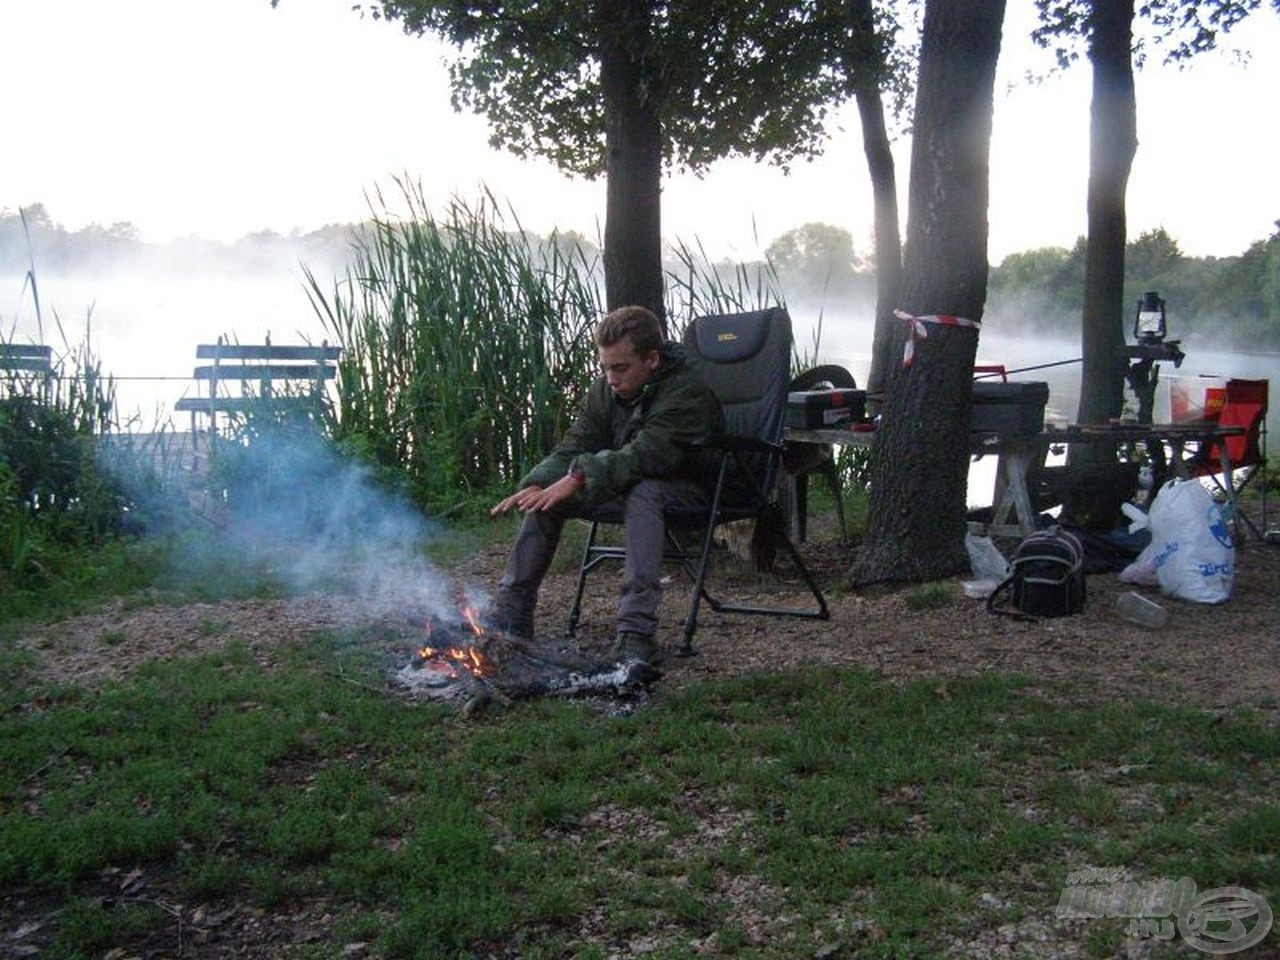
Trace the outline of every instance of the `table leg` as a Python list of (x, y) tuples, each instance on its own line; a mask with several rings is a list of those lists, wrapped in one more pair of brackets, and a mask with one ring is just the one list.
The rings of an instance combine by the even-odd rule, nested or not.
[[(1035, 531), (1035, 522), (1027, 482), (1027, 476), (1040, 448), (1034, 438), (1018, 442), (1013, 442), (1000, 452), (997, 469), (996, 494), (989, 532), (996, 535), (1009, 536), (1025, 536)], [(1016, 519), (1009, 516), (1011, 512), (1016, 513)]]

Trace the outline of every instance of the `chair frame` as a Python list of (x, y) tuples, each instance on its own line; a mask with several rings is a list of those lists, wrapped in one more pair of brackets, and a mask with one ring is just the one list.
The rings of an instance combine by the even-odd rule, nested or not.
[[(681, 656), (694, 655), (693, 641), (703, 600), (717, 613), (796, 617), (820, 620), (830, 619), (828, 603), (780, 520), (773, 525), (779, 544), (792, 561), (816, 603), (815, 607), (773, 607), (727, 603), (714, 597), (706, 587), (716, 527), (733, 520), (760, 519), (779, 509), (766, 486), (780, 475), (784, 446), (781, 440), (784, 418), (780, 409), (776, 418), (778, 437), (768, 441), (759, 437), (729, 434), (696, 439), (694, 446), (718, 453), (719, 463), (711, 504), (707, 509), (676, 509), (666, 511), (665, 547), (662, 562), (679, 566), (693, 584), (688, 611), (683, 622), (683, 642), (677, 653)], [(580, 619), (587, 575), (604, 561), (625, 559), (625, 547), (599, 543), (601, 524), (616, 525), (616, 520), (589, 516), (590, 528), (583, 552), (566, 635), (575, 636)], [(728, 503), (726, 497), (727, 481), (735, 474), (750, 480), (746, 503)], [(675, 530), (703, 530), (699, 551), (695, 554), (681, 544)], [(765, 458), (754, 470), (745, 458), (749, 455)]]

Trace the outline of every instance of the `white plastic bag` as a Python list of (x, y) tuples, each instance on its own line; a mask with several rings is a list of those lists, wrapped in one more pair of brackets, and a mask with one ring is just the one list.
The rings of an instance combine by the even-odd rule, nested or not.
[[(1154, 541), (1148, 543), (1134, 560), (1120, 572), (1119, 579), (1123, 582), (1148, 586), (1158, 586), (1159, 582), (1155, 563), (1156, 545)], [(1150, 526), (1149, 516), (1133, 503), (1125, 503), (1120, 506), (1122, 511), (1131, 521), (1127, 531), (1132, 534)]]
[(1152, 533), (1151, 556), (1162, 592), (1169, 596), (1201, 603), (1219, 603), (1229, 599), (1234, 579), (1234, 544), (1229, 525), (1221, 507), (1198, 480), (1171, 480), (1159, 490), (1148, 516)]
[(975, 580), (1000, 582), (1007, 577), (1009, 570), (1008, 563), (990, 536), (977, 536), (970, 530), (965, 537), (965, 544), (971, 563), (971, 567)]
[(1155, 563), (1156, 545), (1153, 541), (1143, 548), (1139, 555), (1120, 572), (1119, 579), (1123, 582), (1147, 586), (1159, 586), (1158, 572)]

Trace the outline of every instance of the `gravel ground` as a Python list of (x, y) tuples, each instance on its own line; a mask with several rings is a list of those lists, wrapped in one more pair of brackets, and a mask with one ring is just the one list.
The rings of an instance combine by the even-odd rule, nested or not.
[[(846, 551), (832, 539), (807, 542), (803, 553), (828, 590), (830, 621), (714, 614), (704, 605), (696, 640), (697, 657), (666, 657), (664, 684), (677, 684), (816, 662), (867, 667), (894, 681), (923, 675), (970, 676), (990, 671), (1024, 675), (1047, 681), (1078, 680), (1079, 695), (1101, 699), (1170, 698), (1218, 709), (1241, 703), (1274, 711), (1280, 700), (1280, 551), (1253, 540), (1237, 551), (1237, 575), (1232, 596), (1226, 604), (1207, 606), (1163, 598), (1152, 588), (1141, 590), (1171, 612), (1168, 625), (1158, 631), (1130, 625), (1113, 612), (1117, 595), (1132, 588), (1113, 574), (1090, 575), (1086, 610), (1078, 616), (1034, 621), (991, 616), (982, 601), (965, 598), (961, 577), (944, 583), (955, 597), (939, 609), (909, 610), (912, 586), (882, 587), (853, 591), (841, 587)], [(91, 683), (122, 676), (149, 659), (195, 656), (234, 641), (245, 643), (266, 664), (279, 644), (302, 640), (315, 631), (358, 628), (387, 618), (347, 596), (310, 595), (296, 598), (145, 606), (116, 601), (97, 612), (31, 628), (18, 643), (36, 654), (39, 673), (57, 681)], [(760, 576), (729, 557), (719, 564), (719, 581), (735, 599), (768, 604), (805, 605), (806, 593), (794, 578)], [(590, 580), (579, 642), (585, 653), (604, 652), (611, 642), (615, 580), (604, 569)], [(566, 620), (574, 586), (573, 572), (557, 569), (544, 584), (538, 633), (558, 636)], [(451, 573), (460, 582), (492, 587), (502, 566), (505, 547), (497, 544), (470, 557)], [(668, 653), (675, 651), (689, 590), (677, 580), (666, 592), (660, 638)]]

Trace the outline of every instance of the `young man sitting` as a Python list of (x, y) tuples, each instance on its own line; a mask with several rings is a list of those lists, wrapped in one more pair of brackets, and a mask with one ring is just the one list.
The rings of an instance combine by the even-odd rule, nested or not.
[(520, 481), (518, 490), (491, 508), (493, 517), (517, 508), (526, 514), (495, 597), (496, 624), (517, 636), (532, 637), (538, 590), (553, 557), (565, 520), (612, 500), (620, 500), (624, 511), (626, 555), (617, 611), (617, 654), (652, 664), (660, 659), (655, 635), (661, 594), (660, 571), (664, 540), (664, 508), (708, 505), (713, 460), (689, 445), (694, 438), (717, 434), (723, 429), (723, 415), (716, 397), (689, 369), (680, 345), (663, 341), (659, 319), (646, 308), (629, 305), (606, 314), (594, 331), (603, 375), (592, 382), (578, 416), (556, 448)]

